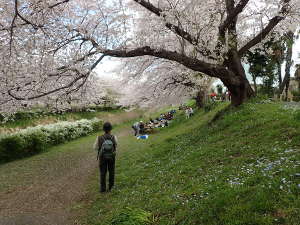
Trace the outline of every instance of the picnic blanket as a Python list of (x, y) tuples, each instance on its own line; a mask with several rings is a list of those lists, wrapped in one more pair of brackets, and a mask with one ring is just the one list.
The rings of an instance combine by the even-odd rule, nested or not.
[(142, 136), (138, 136), (137, 139), (142, 139), (143, 140), (148, 139), (149, 135), (140, 135)]

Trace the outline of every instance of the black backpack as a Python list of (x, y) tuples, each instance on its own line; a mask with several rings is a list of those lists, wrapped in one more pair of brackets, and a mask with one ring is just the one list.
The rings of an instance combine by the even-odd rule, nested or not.
[(97, 158), (101, 157), (102, 158), (106, 159), (110, 159), (114, 158), (115, 154), (114, 147), (114, 141), (113, 143), (112, 139), (104, 139), (104, 143), (103, 141), (102, 145), (98, 151), (98, 156)]

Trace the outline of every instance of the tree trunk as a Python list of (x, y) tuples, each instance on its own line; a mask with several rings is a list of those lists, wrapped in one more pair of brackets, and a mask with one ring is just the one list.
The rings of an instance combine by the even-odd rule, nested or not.
[(278, 60), (276, 64), (277, 64), (277, 71), (278, 75), (279, 87), (282, 83), (282, 74), (281, 76), (282, 72), (281, 65), (282, 63)]
[(203, 108), (205, 104), (205, 91), (201, 90), (199, 90), (195, 98), (197, 107), (199, 108)]
[[(294, 42), (293, 39), (294, 35), (293, 32), (288, 32), (286, 35), (286, 39), (287, 51), (285, 59), (286, 61), (285, 76), (282, 83), (281, 84), (279, 88), (279, 94), (282, 94), (285, 88), (287, 88), (286, 93), (288, 93), (288, 91), (290, 80), (290, 71), (291, 67), (293, 64), (292, 58), (293, 50), (293, 46)], [(286, 101), (287, 99), (287, 94), (286, 96)]]
[(288, 95), (290, 83), (290, 76), (289, 76), (286, 84), (285, 91), (285, 101), (288, 101)]
[(237, 85), (229, 84), (226, 85), (231, 94), (231, 104), (234, 106), (238, 106), (245, 102), (248, 99), (255, 95), (255, 94), (249, 83), (247, 79), (244, 79), (239, 82), (241, 83)]
[(222, 81), (226, 87), (227, 87), (231, 94), (231, 104), (234, 106), (238, 106), (251, 97), (255, 95), (255, 94), (247, 78), (246, 77), (245, 71), (242, 65), (240, 56), (238, 54), (236, 50), (233, 50), (229, 52), (229, 60), (224, 64), (228, 67), (229, 73), (233, 74), (230, 77), (234, 76), (234, 82), (225, 80), (226, 79), (222, 80)]
[(254, 89), (255, 95), (257, 93), (257, 89), (256, 76), (254, 75), (252, 77), (253, 79)]

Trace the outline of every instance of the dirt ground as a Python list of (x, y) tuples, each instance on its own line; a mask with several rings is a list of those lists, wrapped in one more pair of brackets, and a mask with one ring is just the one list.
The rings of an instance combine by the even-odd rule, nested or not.
[[(79, 215), (75, 215), (71, 207), (76, 207), (76, 203), (84, 200), (87, 193), (87, 185), (92, 175), (94, 175), (99, 166), (95, 158), (95, 152), (89, 151), (83, 151), (74, 157), (73, 161), (69, 161), (67, 157), (57, 157), (54, 162), (47, 162), (46, 165), (41, 165), (40, 170), (41, 175), (37, 176), (29, 176), (29, 185), (19, 185), (15, 187), (9, 188), (4, 191), (0, 192), (0, 225), (80, 225), (76, 219)], [(131, 112), (117, 117), (113, 114), (103, 119), (116, 124), (133, 119), (137, 117), (137, 113)], [(119, 129), (116, 135), (121, 136), (129, 135), (132, 132), (128, 126), (127, 128)], [(91, 149), (92, 143), (83, 143), (82, 148), (87, 148), (86, 144), (90, 145), (87, 147)]]

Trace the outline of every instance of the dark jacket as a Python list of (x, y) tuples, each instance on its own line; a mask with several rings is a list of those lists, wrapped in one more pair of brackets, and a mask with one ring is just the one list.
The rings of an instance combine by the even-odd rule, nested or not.
[(116, 153), (117, 146), (117, 142), (115, 136), (110, 134), (105, 133), (104, 135), (98, 137), (98, 144), (99, 148), (98, 151), (99, 151), (101, 147), (105, 140), (112, 140), (112, 141), (114, 145), (114, 150)]

